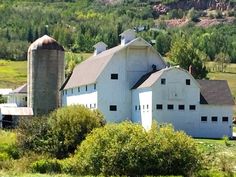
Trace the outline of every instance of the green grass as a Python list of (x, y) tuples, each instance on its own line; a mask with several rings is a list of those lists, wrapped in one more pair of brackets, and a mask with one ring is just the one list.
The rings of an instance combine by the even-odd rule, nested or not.
[(27, 79), (27, 65), (26, 61), (16, 61), (0, 60), (0, 88), (15, 88), (22, 85), (22, 84), (26, 83)]

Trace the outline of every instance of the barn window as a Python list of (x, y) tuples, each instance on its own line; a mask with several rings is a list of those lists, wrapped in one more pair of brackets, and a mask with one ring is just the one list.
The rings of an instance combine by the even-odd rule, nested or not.
[(164, 78), (161, 79), (161, 84), (164, 85), (166, 84), (166, 79)]
[(207, 116), (202, 116), (201, 119), (202, 122), (206, 122), (207, 120)]
[(163, 109), (163, 105), (161, 104), (156, 104), (156, 109), (158, 110), (162, 110)]
[(196, 106), (194, 105), (190, 105), (189, 108), (191, 110), (196, 110)]
[(117, 111), (117, 106), (115, 105), (110, 105), (110, 111)]
[(118, 74), (113, 74), (115, 73), (111, 74), (111, 79), (114, 80), (118, 80)]
[(222, 117), (222, 121), (224, 122), (228, 122), (228, 117)]
[(191, 83), (190, 79), (186, 79), (186, 85), (190, 85)]
[(185, 109), (185, 105), (179, 105), (179, 110), (184, 110)]
[(212, 121), (215, 122), (217, 121), (217, 117), (216, 116), (212, 116)]
[(174, 109), (174, 105), (170, 104), (167, 106), (168, 110), (173, 110)]

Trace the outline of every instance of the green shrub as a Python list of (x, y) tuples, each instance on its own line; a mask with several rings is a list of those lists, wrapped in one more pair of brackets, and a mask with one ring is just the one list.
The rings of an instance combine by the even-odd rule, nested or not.
[(76, 148), (81, 142), (81, 141), (85, 139), (86, 135), (91, 132), (94, 128), (99, 127), (101, 127), (104, 123), (103, 117), (101, 113), (96, 110), (93, 111), (88, 109), (83, 106), (70, 106), (68, 107), (64, 107), (59, 109), (55, 111), (50, 115), (49, 122), (50, 126), (52, 129), (53, 138), (54, 142), (54, 152), (56, 156), (56, 157), (61, 158), (67, 157), (69, 154), (74, 152)]
[(38, 153), (48, 153), (58, 158), (63, 158), (69, 156), (70, 153), (74, 153), (75, 149), (86, 136), (94, 128), (102, 126), (104, 122), (102, 114), (96, 110), (92, 111), (82, 106), (71, 106), (60, 108), (53, 112), (47, 117), (37, 117), (30, 119), (25, 119), (21, 120), (19, 126), (17, 130), (17, 145), (22, 152), (32, 151)]
[(9, 154), (6, 152), (0, 152), (0, 161), (4, 161), (10, 159)]
[(53, 144), (52, 136), (51, 132), (51, 128), (48, 123), (48, 118), (46, 117), (33, 117), (35, 118), (25, 119), (20, 119), (19, 125), (17, 129), (17, 145), (21, 151), (22, 152), (24, 153), (29, 151), (33, 151), (38, 153), (47, 152), (52, 152)]
[(18, 147), (15, 145), (13, 144), (9, 146), (6, 150), (7, 154), (8, 152), (9, 157), (11, 157), (13, 159), (19, 159), (20, 157), (20, 153)]
[(30, 169), (31, 167), (32, 172), (37, 173), (60, 173), (61, 171), (61, 166), (56, 159), (49, 159), (47, 160), (43, 159), (38, 161), (37, 161), (31, 164)]
[(130, 176), (147, 175), (189, 175), (197, 170), (200, 166), (201, 158), (201, 154), (199, 153), (197, 145), (195, 141), (182, 132), (175, 132), (171, 126), (164, 126), (160, 128), (154, 125), (150, 131), (146, 132), (141, 125), (126, 122), (119, 124), (109, 124), (104, 127), (93, 130), (82, 143), (75, 156), (77, 163), (77, 172), (82, 175), (126, 175)]

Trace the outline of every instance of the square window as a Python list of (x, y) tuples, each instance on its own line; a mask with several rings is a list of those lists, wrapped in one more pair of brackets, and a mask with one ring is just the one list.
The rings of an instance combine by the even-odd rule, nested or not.
[(163, 108), (162, 104), (157, 104), (156, 107), (157, 110), (162, 110)]
[(114, 80), (118, 80), (118, 74), (113, 74), (115, 73), (111, 74), (111, 79)]
[(185, 105), (179, 105), (179, 110), (184, 110), (185, 109)]
[(217, 117), (215, 116), (213, 116), (212, 119), (213, 122), (216, 122), (217, 121)]
[(173, 110), (174, 109), (174, 105), (169, 104), (168, 107), (167, 105), (168, 110)]
[(196, 110), (196, 106), (194, 105), (190, 105), (189, 108), (191, 110)]
[(228, 117), (222, 117), (222, 121), (224, 122), (228, 122)]
[(186, 85), (190, 85), (191, 83), (190, 79), (186, 79)]
[(207, 120), (207, 116), (202, 116), (201, 119), (201, 121), (206, 122)]
[(110, 105), (110, 111), (117, 111), (117, 106), (115, 105)]
[(161, 80), (161, 84), (164, 85), (166, 84), (166, 79), (162, 78)]

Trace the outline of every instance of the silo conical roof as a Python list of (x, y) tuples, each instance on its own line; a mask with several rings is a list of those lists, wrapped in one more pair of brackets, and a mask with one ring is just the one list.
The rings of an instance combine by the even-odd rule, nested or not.
[(51, 37), (47, 35), (45, 35), (40, 38), (39, 38), (31, 44), (28, 50), (28, 51), (33, 50), (59, 50), (64, 51), (64, 49), (56, 40)]

